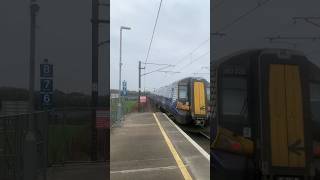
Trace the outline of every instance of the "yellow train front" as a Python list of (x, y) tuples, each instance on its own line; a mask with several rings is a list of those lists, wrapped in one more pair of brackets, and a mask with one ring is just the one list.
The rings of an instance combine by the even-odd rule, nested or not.
[(188, 77), (180, 80), (169, 85), (161, 88), (150, 94), (150, 98), (153, 104), (160, 109), (166, 112), (168, 115), (173, 117), (174, 121), (183, 127), (191, 130), (195, 130), (208, 125), (207, 117), (208, 113), (209, 90), (209, 83), (205, 79), (201, 78)]
[(283, 179), (296, 180), (319, 179), (320, 144), (320, 69), (312, 63), (300, 52), (294, 50), (280, 49), (258, 49), (237, 52), (211, 64), (211, 101), (213, 109), (210, 115), (211, 133), (211, 174), (213, 179), (226, 180), (258, 180), (262, 179), (279, 180)]

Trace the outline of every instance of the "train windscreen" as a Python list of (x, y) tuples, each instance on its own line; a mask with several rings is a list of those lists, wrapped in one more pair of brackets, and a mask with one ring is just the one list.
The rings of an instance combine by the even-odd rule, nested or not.
[[(313, 123), (313, 127), (317, 129), (319, 129), (320, 127), (320, 110), (319, 112), (320, 105), (320, 83), (310, 83), (310, 100), (311, 114), (311, 118)], [(316, 140), (320, 141), (320, 132), (317, 130), (315, 130), (313, 134), (315, 140)]]
[(245, 136), (251, 137), (251, 129), (248, 134), (248, 129), (250, 129), (249, 124), (248, 117), (248, 113), (247, 90), (247, 80), (245, 76), (235, 76), (225, 75), (222, 79), (222, 90), (221, 88), (222, 94), (222, 120), (220, 123), (221, 126), (230, 130), (238, 134), (247, 137)]
[(188, 101), (188, 89), (187, 85), (179, 85), (178, 97), (179, 101), (180, 101), (184, 103)]

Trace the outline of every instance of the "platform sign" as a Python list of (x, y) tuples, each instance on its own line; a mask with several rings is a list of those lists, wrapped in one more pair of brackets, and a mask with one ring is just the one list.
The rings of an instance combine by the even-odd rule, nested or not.
[(40, 64), (40, 77), (48, 77), (52, 78), (53, 76), (53, 65), (51, 64), (46, 63), (44, 64)]
[(49, 107), (47, 106), (52, 106), (52, 93), (41, 93), (40, 95), (41, 101), (41, 105), (44, 106)]
[(52, 92), (53, 90), (53, 80), (51, 79), (40, 79), (40, 91), (43, 92)]
[(109, 122), (110, 123), (109, 119), (110, 115), (109, 117), (110, 114), (109, 111), (105, 110), (96, 110), (96, 128), (99, 129), (106, 129), (110, 127), (109, 124), (110, 126)]
[(46, 108), (47, 109), (51, 108), (52, 104), (53, 96), (53, 65), (48, 63), (48, 61), (46, 58), (42, 64), (40, 64), (40, 99), (42, 108)]
[(147, 101), (147, 100), (146, 96), (140, 96), (140, 103), (146, 103)]
[(123, 87), (122, 92), (122, 96), (127, 96), (127, 82), (125, 81), (123, 81), (122, 86)]

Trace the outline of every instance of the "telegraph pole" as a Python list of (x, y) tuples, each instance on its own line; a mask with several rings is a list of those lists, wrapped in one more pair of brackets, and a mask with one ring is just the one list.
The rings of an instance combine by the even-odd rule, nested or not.
[(36, 0), (31, 0), (31, 3), (30, 7), (31, 13), (30, 37), (30, 57), (29, 77), (29, 111), (32, 112), (34, 111), (34, 93), (35, 75), (35, 62), (36, 44), (36, 19), (37, 13), (38, 13), (40, 8), (38, 4), (37, 5)]
[(36, 137), (35, 135), (33, 126), (34, 118), (32, 113), (34, 112), (34, 95), (35, 73), (35, 65), (36, 43), (36, 20), (37, 12), (38, 14), (40, 8), (36, 1), (37, 0), (31, 0), (30, 7), (31, 18), (30, 21), (30, 52), (29, 87), (29, 111), (30, 113), (28, 121), (28, 129), (23, 142), (24, 149), (23, 154), (23, 172), (22, 170), (24, 180), (29, 180), (36, 179), (37, 165), (35, 159), (37, 159), (37, 150)]
[(139, 61), (139, 68), (138, 66), (139, 72), (139, 90), (138, 105), (138, 110), (140, 113), (141, 107), (140, 101), (141, 91), (141, 76), (142, 78), (141, 71), (143, 69), (145, 69), (145, 67), (141, 67), (141, 61)]
[(138, 65), (139, 73), (139, 86), (138, 89), (139, 87), (138, 91), (139, 89), (138, 100), (138, 112), (140, 112), (140, 103), (141, 89), (141, 61), (139, 61), (139, 67)]
[(98, 99), (98, 61), (99, 51), (98, 46), (99, 32), (99, 4), (98, 0), (92, 0), (92, 21), (91, 19), (92, 25), (92, 84), (91, 103), (92, 113), (91, 130), (92, 134), (91, 135), (91, 160), (96, 162), (97, 158), (97, 139), (96, 118), (96, 111)]
[(138, 112), (140, 112), (140, 103), (141, 89), (141, 61), (139, 61), (139, 67), (138, 65), (139, 73), (139, 88), (138, 91), (139, 89), (138, 102)]
[[(100, 42), (99, 41), (99, 24), (110, 24), (109, 15), (107, 19), (99, 19), (99, 7), (101, 6), (105, 6), (109, 9), (110, 5), (110, 1), (108, 0), (107, 3), (99, 3), (99, 0), (92, 0), (92, 15), (91, 19), (92, 27), (92, 81), (91, 86), (92, 90), (91, 95), (91, 111), (92, 116), (91, 125), (91, 160), (95, 162), (98, 158), (98, 132), (96, 125), (96, 111), (98, 107), (98, 77), (99, 73), (98, 71), (99, 51), (99, 47), (102, 45), (110, 43), (110, 41), (109, 36), (106, 41)], [(102, 152), (103, 154), (106, 152)], [(109, 62), (108, 65), (109, 67)]]

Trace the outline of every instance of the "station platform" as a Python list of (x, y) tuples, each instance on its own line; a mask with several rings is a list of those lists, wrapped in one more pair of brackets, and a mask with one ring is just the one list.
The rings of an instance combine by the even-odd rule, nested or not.
[(95, 163), (82, 163), (66, 164), (62, 166), (51, 167), (47, 169), (47, 180), (68, 180), (72, 179), (79, 180), (86, 180), (90, 179), (95, 180), (105, 180), (109, 179), (109, 171), (108, 173), (106, 169), (108, 169), (107, 164), (104, 162), (97, 163), (99, 162)]
[(196, 143), (178, 127), (163, 113), (134, 113), (127, 115), (121, 127), (113, 128), (110, 133), (111, 137), (110, 158), (110, 176), (112, 180), (148, 180), (152, 179), (163, 180), (168, 179), (180, 180), (189, 179), (206, 180), (210, 179), (210, 171), (209, 154)]

